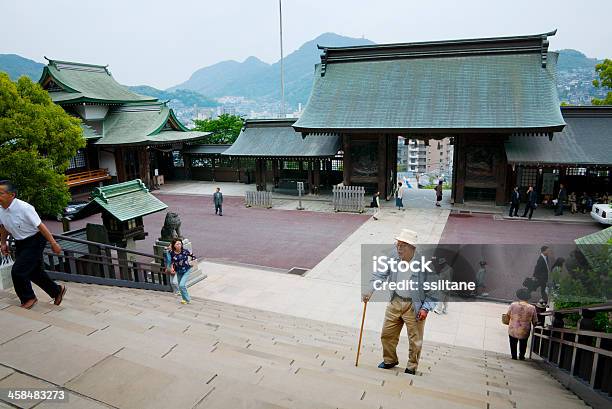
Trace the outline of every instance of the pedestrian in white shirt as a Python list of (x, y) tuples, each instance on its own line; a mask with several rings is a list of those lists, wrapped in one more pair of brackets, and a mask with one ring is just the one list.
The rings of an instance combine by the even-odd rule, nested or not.
[(43, 252), (47, 242), (49, 242), (54, 253), (61, 254), (61, 248), (48, 229), (42, 222), (34, 207), (16, 197), (16, 189), (9, 180), (0, 180), (0, 242), (2, 254), (7, 255), (9, 251), (7, 240), (9, 234), (15, 239), (16, 249), (16, 259), (11, 272), (14, 288), (21, 302), (21, 307), (28, 309), (32, 308), (38, 301), (32, 287), (32, 282), (45, 291), (54, 301), (54, 305), (60, 305), (67, 287), (55, 283), (44, 270)]

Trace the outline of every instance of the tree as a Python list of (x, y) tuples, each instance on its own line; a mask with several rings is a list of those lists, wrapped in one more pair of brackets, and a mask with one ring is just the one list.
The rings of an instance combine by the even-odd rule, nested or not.
[[(594, 80), (593, 85), (598, 88), (607, 88), (608, 90), (612, 89), (612, 60), (606, 59), (601, 63), (596, 65), (595, 69), (599, 77), (599, 80)], [(603, 99), (592, 98), (592, 105), (612, 105), (612, 91), (608, 91), (607, 96)]]
[(227, 114), (221, 114), (217, 119), (194, 120), (195, 125), (194, 130), (196, 131), (211, 132), (213, 133), (205, 138), (205, 143), (216, 144), (232, 144), (237, 138), (244, 124), (244, 120), (240, 116)]
[(32, 204), (42, 215), (54, 215), (61, 212), (71, 197), (63, 175), (76, 151), (85, 146), (79, 119), (69, 115), (59, 106), (53, 103), (48, 93), (27, 77), (22, 77), (15, 83), (11, 81), (6, 73), (0, 72), (0, 179), (9, 179), (16, 185), (20, 198)]

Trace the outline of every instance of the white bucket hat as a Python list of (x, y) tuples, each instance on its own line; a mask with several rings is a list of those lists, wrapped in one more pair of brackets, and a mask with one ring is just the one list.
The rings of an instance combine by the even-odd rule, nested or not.
[(417, 243), (417, 239), (418, 237), (417, 233), (411, 230), (407, 229), (402, 229), (399, 235), (394, 238), (398, 241), (401, 241), (416, 247)]

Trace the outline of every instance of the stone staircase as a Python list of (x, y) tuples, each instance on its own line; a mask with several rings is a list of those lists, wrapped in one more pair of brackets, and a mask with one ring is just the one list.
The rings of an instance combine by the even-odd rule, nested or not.
[[(60, 308), (41, 301), (31, 310), (20, 309), (15, 294), (0, 291), (0, 391), (8, 388), (57, 389), (67, 391), (68, 402), (59, 403), (30, 401), (26, 404), (0, 397), (0, 407), (71, 408), (271, 408), (372, 408), (504, 408), (573, 409), (588, 406), (531, 362), (512, 361), (507, 355), (430, 343), (425, 343), (417, 376), (405, 375), (402, 368), (387, 370), (375, 368), (381, 359), (379, 333), (365, 332), (359, 368), (354, 366), (358, 330), (341, 326), (201, 299), (194, 299), (190, 305), (182, 306), (176, 297), (168, 293), (69, 283), (67, 296)], [(399, 350), (401, 358), (407, 358), (407, 340), (402, 337)]]

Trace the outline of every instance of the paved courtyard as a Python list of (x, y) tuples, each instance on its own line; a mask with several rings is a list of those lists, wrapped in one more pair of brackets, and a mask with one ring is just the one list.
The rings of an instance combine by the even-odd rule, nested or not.
[[(286, 270), (295, 267), (310, 269), (316, 265), (369, 218), (364, 215), (341, 213), (307, 212), (294, 210), (258, 209), (245, 207), (243, 198), (226, 196), (223, 204), (224, 212), (223, 218), (215, 215), (211, 196), (179, 195), (164, 194), (158, 197), (169, 206), (167, 211), (178, 212), (182, 221), (181, 231), (183, 235), (192, 241), (195, 254), (208, 260), (254, 265)], [(144, 217), (145, 229), (149, 234), (145, 241), (137, 241), (137, 249), (152, 254), (154, 241), (158, 238), (165, 216), (165, 212), (160, 212)], [(71, 229), (85, 227), (87, 223), (102, 223), (99, 215), (72, 222)], [(61, 224), (54, 221), (47, 221), (51, 231), (55, 233), (61, 233)]]

